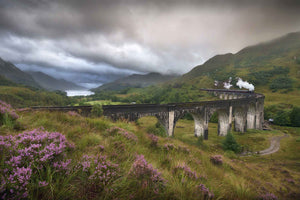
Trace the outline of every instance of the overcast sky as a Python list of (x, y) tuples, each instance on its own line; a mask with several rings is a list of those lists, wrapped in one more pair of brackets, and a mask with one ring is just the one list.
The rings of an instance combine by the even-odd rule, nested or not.
[(183, 74), (187, 72), (197, 65), (201, 64), (214, 55), (231, 52), (235, 53), (246, 46), (251, 45), (280, 36), (290, 32), (300, 31), (300, 0), (294, 0), (218, 0), (197, 0), (193, 1), (185, 0), (92, 0), (0, 0), (0, 57), (13, 63), (25, 70), (40, 70), (58, 77), (81, 82), (105, 82), (125, 74), (154, 72)]

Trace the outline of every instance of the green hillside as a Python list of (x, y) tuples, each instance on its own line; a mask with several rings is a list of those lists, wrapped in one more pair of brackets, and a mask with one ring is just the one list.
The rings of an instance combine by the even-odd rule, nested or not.
[(0, 58), (0, 75), (5, 77), (5, 78), (18, 84), (20, 84), (28, 86), (37, 88), (41, 88), (37, 82), (28, 74), (22, 71), (12, 64), (13, 63), (7, 62), (5, 61)]
[(149, 73), (144, 75), (140, 74), (134, 74), (117, 80), (109, 83), (104, 84), (97, 88), (93, 89), (94, 92), (109, 91), (107, 90), (114, 91), (118, 91), (123, 90), (129, 88), (142, 88), (160, 83), (165, 82), (174, 78), (178, 76), (172, 75), (164, 75), (157, 73)]
[(0, 100), (4, 101), (8, 103), (9, 103), (15, 107), (20, 107), (41, 106), (61, 106), (70, 104), (70, 100), (64, 93), (43, 91), (41, 90), (33, 90), (29, 88), (18, 86), (0, 86)]

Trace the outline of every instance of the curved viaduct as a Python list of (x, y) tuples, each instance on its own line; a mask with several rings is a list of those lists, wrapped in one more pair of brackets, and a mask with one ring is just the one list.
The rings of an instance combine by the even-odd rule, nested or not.
[[(194, 117), (195, 126), (194, 133), (196, 137), (202, 136), (206, 139), (208, 139), (208, 122), (214, 112), (218, 112), (218, 135), (225, 136), (231, 129), (233, 123), (235, 131), (244, 132), (248, 129), (262, 129), (262, 127), (264, 116), (264, 95), (242, 90), (227, 90), (203, 89), (202, 90), (212, 93), (223, 100), (185, 103), (153, 104), (141, 104), (119, 105), (103, 105), (103, 115), (112, 119), (112, 120), (125, 119), (129, 121), (135, 121), (140, 118), (146, 116), (155, 116), (164, 127), (169, 136), (173, 136), (176, 123), (179, 119), (183, 117), (186, 113), (190, 113)], [(37, 110), (64, 111), (74, 111), (79, 112), (84, 115), (89, 115), (92, 109), (92, 106), (73, 106), (71, 107), (32, 107), (32, 109)]]
[(202, 136), (206, 139), (208, 139), (208, 122), (214, 112), (218, 112), (218, 135), (225, 136), (231, 129), (233, 122), (235, 131), (244, 132), (248, 129), (262, 129), (262, 127), (264, 116), (264, 95), (241, 90), (224, 90), (202, 89), (216, 95), (223, 100), (186, 103), (153, 104), (116, 105), (110, 106), (112, 105), (103, 106), (104, 115), (114, 120), (122, 119), (126, 119), (130, 121), (135, 121), (140, 118), (146, 116), (155, 116), (164, 127), (169, 136), (173, 136), (176, 122), (187, 113), (189, 113), (194, 117), (195, 127), (194, 133), (197, 137)]

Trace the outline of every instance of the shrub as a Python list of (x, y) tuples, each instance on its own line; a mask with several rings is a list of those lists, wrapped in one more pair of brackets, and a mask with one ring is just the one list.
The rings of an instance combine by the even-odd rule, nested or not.
[(237, 155), (235, 154), (236, 153), (230, 150), (226, 150), (228, 151), (225, 151), (224, 155), (229, 158), (234, 159), (232, 158), (237, 158)]
[(209, 200), (214, 198), (214, 196), (213, 192), (209, 191), (209, 189), (203, 184), (198, 184), (200, 185), (196, 186), (196, 189), (197, 191), (195, 195), (198, 196), (202, 196), (199, 199)]
[(280, 109), (278, 105), (272, 105), (264, 107), (264, 119), (268, 120), (269, 119), (274, 119), (276, 115), (276, 114)]
[(257, 198), (259, 200), (278, 200), (278, 199), (275, 195), (271, 193), (267, 193), (267, 194), (262, 195)]
[(4, 102), (0, 100), (0, 125), (4, 125), (9, 123), (13, 123), (15, 120), (19, 118), (20, 117), (16, 114), (15, 110), (11, 107), (11, 105)]
[(66, 113), (70, 116), (74, 116), (78, 117), (82, 116), (78, 113), (74, 111), (70, 111)]
[(157, 194), (163, 189), (166, 181), (162, 178), (161, 173), (154, 169), (151, 164), (148, 164), (144, 157), (144, 155), (138, 155), (135, 160), (129, 173), (129, 178), (133, 179), (137, 181), (137, 186), (141, 186), (144, 189), (148, 189), (153, 192)]
[(264, 108), (264, 115), (266, 120), (271, 119), (269, 118), (274, 119), (273, 123), (277, 125), (284, 126), (290, 126), (299, 127), (300, 125), (300, 107), (293, 107), (291, 110), (292, 105), (286, 104), (280, 104), (276, 105), (272, 105)]
[(173, 171), (173, 173), (179, 175), (183, 175), (193, 180), (196, 180), (201, 179), (206, 177), (204, 176), (198, 176), (196, 172), (191, 170), (190, 167), (188, 167), (185, 163), (184, 165), (180, 165), (175, 167)]
[(100, 191), (104, 189), (104, 187), (113, 181), (118, 177), (118, 165), (116, 164), (114, 164), (107, 160), (107, 157), (102, 155), (97, 155), (94, 159), (93, 173), (89, 176), (89, 180), (93, 188), (94, 189)]
[(175, 145), (173, 144), (168, 143), (164, 144), (164, 147), (163, 148), (167, 151), (176, 150), (177, 149)]
[(100, 194), (107, 189), (120, 177), (119, 172), (120, 170), (118, 165), (113, 163), (109, 161), (105, 155), (97, 154), (99, 155), (93, 156), (83, 155), (79, 163), (75, 166), (75, 170), (81, 181), (79, 186), (77, 189), (83, 190), (79, 194), (83, 194), (83, 197), (77, 197), (77, 199), (94, 199), (96, 194)]
[(229, 132), (226, 136), (224, 141), (222, 142), (222, 146), (225, 151), (228, 150), (230, 150), (236, 153), (240, 151), (240, 149), (241, 149), (239, 144), (236, 141), (232, 133)]
[(94, 129), (92, 128), (94, 128), (100, 131), (104, 131), (110, 127), (110, 125), (107, 121), (103, 120), (97, 119), (86, 118), (87, 121), (90, 126), (90, 128)]
[(291, 89), (292, 87), (292, 79), (291, 79), (286, 76), (281, 76), (277, 78), (273, 79), (270, 85), (270, 89), (274, 90), (275, 91), (279, 89)]
[(179, 145), (178, 147), (178, 151), (184, 153), (189, 154), (190, 153), (190, 149), (185, 146), (183, 146)]
[(300, 107), (294, 107), (290, 113), (290, 119), (291, 125), (296, 127), (300, 127)]
[(287, 126), (291, 124), (290, 121), (290, 112), (283, 110), (281, 110), (277, 112), (275, 117), (274, 118), (274, 124), (282, 126)]
[(274, 66), (272, 70), (270, 70), (271, 75), (277, 75), (275, 74), (283, 75), (283, 74), (285, 75), (289, 73), (290, 71), (291, 70), (287, 67), (278, 66)]
[(222, 165), (223, 164), (222, 157), (221, 155), (213, 155), (215, 156), (211, 156), (210, 159), (211, 162), (216, 165)]
[(271, 71), (259, 71), (257, 72), (253, 72), (249, 74), (250, 82), (251, 82), (256, 85), (262, 85), (267, 84), (272, 76), (273, 75), (269, 72)]
[(149, 126), (146, 131), (149, 133), (151, 133), (158, 136), (165, 137), (166, 137), (166, 132), (163, 126), (158, 122), (153, 126)]
[(150, 145), (153, 147), (157, 147), (158, 143), (158, 137), (152, 134), (148, 134), (149, 139), (150, 137), (151, 143)]
[(111, 128), (106, 130), (106, 131), (110, 137), (111, 136), (120, 135), (124, 137), (129, 140), (136, 142), (138, 141), (138, 139), (136, 135), (132, 133), (127, 131), (127, 130), (117, 127), (113, 127)]
[(103, 113), (103, 109), (101, 104), (96, 104), (94, 105), (93, 106), (91, 112), (92, 116), (96, 117), (100, 117)]
[(187, 113), (181, 118), (183, 119), (190, 120), (194, 120), (192, 114), (188, 113)]
[(218, 113), (216, 112), (214, 112), (209, 121), (210, 122), (214, 123), (218, 123)]
[[(36, 129), (32, 131), (26, 131), (15, 136), (0, 136), (1, 167), (0, 171), (1, 177), (0, 196), (4, 199), (21, 199), (28, 198), (30, 194), (30, 188), (46, 187), (51, 180), (49, 177), (49, 171), (54, 176), (64, 177), (65, 175), (69, 173), (68, 166), (72, 160), (66, 160), (66, 151), (74, 146), (67, 142), (65, 136), (57, 132), (47, 132), (42, 129)], [(39, 179), (39, 182), (35, 181)]]
[(263, 85), (268, 84), (269, 80), (276, 75), (287, 75), (289, 72), (290, 71), (289, 68), (280, 66), (274, 66), (273, 69), (270, 70), (260, 71), (251, 72), (249, 75), (249, 77), (250, 81), (257, 85)]

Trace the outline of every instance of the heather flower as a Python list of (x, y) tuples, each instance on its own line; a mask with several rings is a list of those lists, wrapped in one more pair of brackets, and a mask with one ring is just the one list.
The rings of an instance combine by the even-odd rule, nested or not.
[(167, 143), (165, 144), (164, 145), (164, 149), (168, 151), (176, 149), (176, 146), (173, 144)]
[(91, 161), (92, 157), (87, 155), (83, 155), (80, 162), (79, 163), (76, 167), (77, 169), (82, 171), (84, 172), (88, 172), (90, 169), (91, 165)]
[[(0, 193), (0, 197), (10, 199), (12, 197), (18, 199), (26, 198), (28, 194), (28, 188), (32, 179), (41, 178), (36, 176), (42, 173), (46, 173), (46, 167), (49, 166), (56, 170), (54, 171), (63, 175), (67, 174), (71, 160), (66, 160), (66, 151), (73, 147), (66, 139), (65, 136), (57, 132), (49, 132), (45, 131), (41, 128), (30, 131), (26, 131), (20, 134), (13, 136), (10, 135), (6, 136), (0, 136), (0, 147), (2, 159), (4, 163), (0, 170), (1, 180)], [(42, 179), (40, 185), (45, 185)]]
[(178, 174), (182, 173), (187, 177), (191, 179), (196, 180), (201, 179), (206, 177), (204, 176), (198, 176), (196, 172), (191, 170), (190, 167), (188, 167), (185, 163), (184, 165), (180, 165), (175, 167), (173, 171), (174, 174)]
[(8, 104), (0, 100), (0, 123), (3, 123), (3, 120), (5, 116), (11, 118), (13, 120), (15, 120), (19, 118), (19, 117), (16, 113), (15, 111), (10, 104)]
[(196, 195), (198, 195), (198, 191), (199, 191), (203, 198), (203, 199), (208, 200), (213, 199), (214, 197), (214, 196), (213, 192), (209, 191), (209, 189), (203, 184), (201, 184), (196, 187), (197, 191)]
[(121, 141), (117, 141), (113, 143), (114, 146), (117, 151), (118, 149), (118, 152), (122, 152), (126, 151), (126, 145)]
[(120, 135), (124, 137), (129, 140), (136, 142), (138, 141), (138, 139), (135, 134), (132, 133), (127, 131), (127, 130), (117, 127), (113, 127), (111, 128), (106, 130), (107, 133), (112, 136), (116, 135)]
[(69, 167), (69, 166), (72, 160), (71, 159), (67, 159), (69, 160), (56, 162), (53, 163), (53, 167), (59, 170), (60, 171), (67, 171), (68, 173)]
[(259, 200), (278, 200), (278, 199), (275, 195), (271, 193), (267, 193), (267, 194), (262, 195), (257, 198)]
[(189, 154), (190, 153), (190, 149), (186, 148), (188, 147), (182, 146), (178, 146), (178, 151), (180, 151), (184, 153)]
[(48, 185), (48, 184), (50, 184), (45, 181), (39, 181), (39, 187), (44, 187)]
[(90, 175), (89, 179), (92, 180), (93, 184), (95, 184), (99, 187), (103, 188), (114, 180), (118, 177), (118, 165), (116, 164), (114, 164), (107, 160), (107, 157), (102, 155), (97, 155), (95, 159), (94, 160), (95, 169), (91, 176)]
[(78, 113), (74, 111), (70, 111), (66, 113), (70, 116), (80, 117), (82, 116)]
[(283, 180), (287, 182), (289, 183), (294, 184), (295, 184), (295, 180), (291, 178), (287, 178)]
[(98, 145), (98, 147), (100, 151), (104, 151), (104, 146), (102, 145)]
[(161, 173), (154, 169), (152, 165), (147, 163), (143, 155), (138, 155), (129, 173), (129, 177), (137, 180), (142, 187), (143, 189), (148, 188), (153, 189), (153, 193), (158, 193), (159, 191), (164, 185), (166, 181), (162, 178)]
[(98, 192), (100, 192), (107, 188), (108, 184), (109, 185), (116, 180), (119, 176), (119, 170), (118, 165), (113, 163), (108, 160), (106, 156), (102, 155), (92, 156), (84, 155), (79, 163), (76, 167), (77, 172), (81, 173), (81, 176), (86, 177), (88, 181), (86, 186), (85, 187), (86, 190), (88, 190), (93, 193)]
[(148, 134), (149, 139), (150, 137), (151, 143), (150, 145), (153, 147), (157, 147), (158, 143), (158, 137), (156, 135), (152, 134)]
[(187, 147), (179, 145), (178, 147), (173, 144), (167, 143), (165, 144), (164, 144), (163, 148), (167, 151), (176, 150), (176, 151), (185, 153), (189, 154), (190, 152), (190, 151)]
[(211, 156), (210, 159), (211, 162), (216, 165), (222, 165), (223, 164), (222, 157), (221, 155), (213, 155), (215, 156)]
[(5, 174), (3, 174), (4, 180), (1, 181), (3, 182), (1, 185), (0, 196), (5, 197), (8, 199), (20, 199), (25, 198), (28, 196), (27, 187), (30, 181), (32, 173), (32, 168), (31, 170), (30, 166), (26, 168), (24, 167), (19, 167), (13, 168), (11, 173)]

